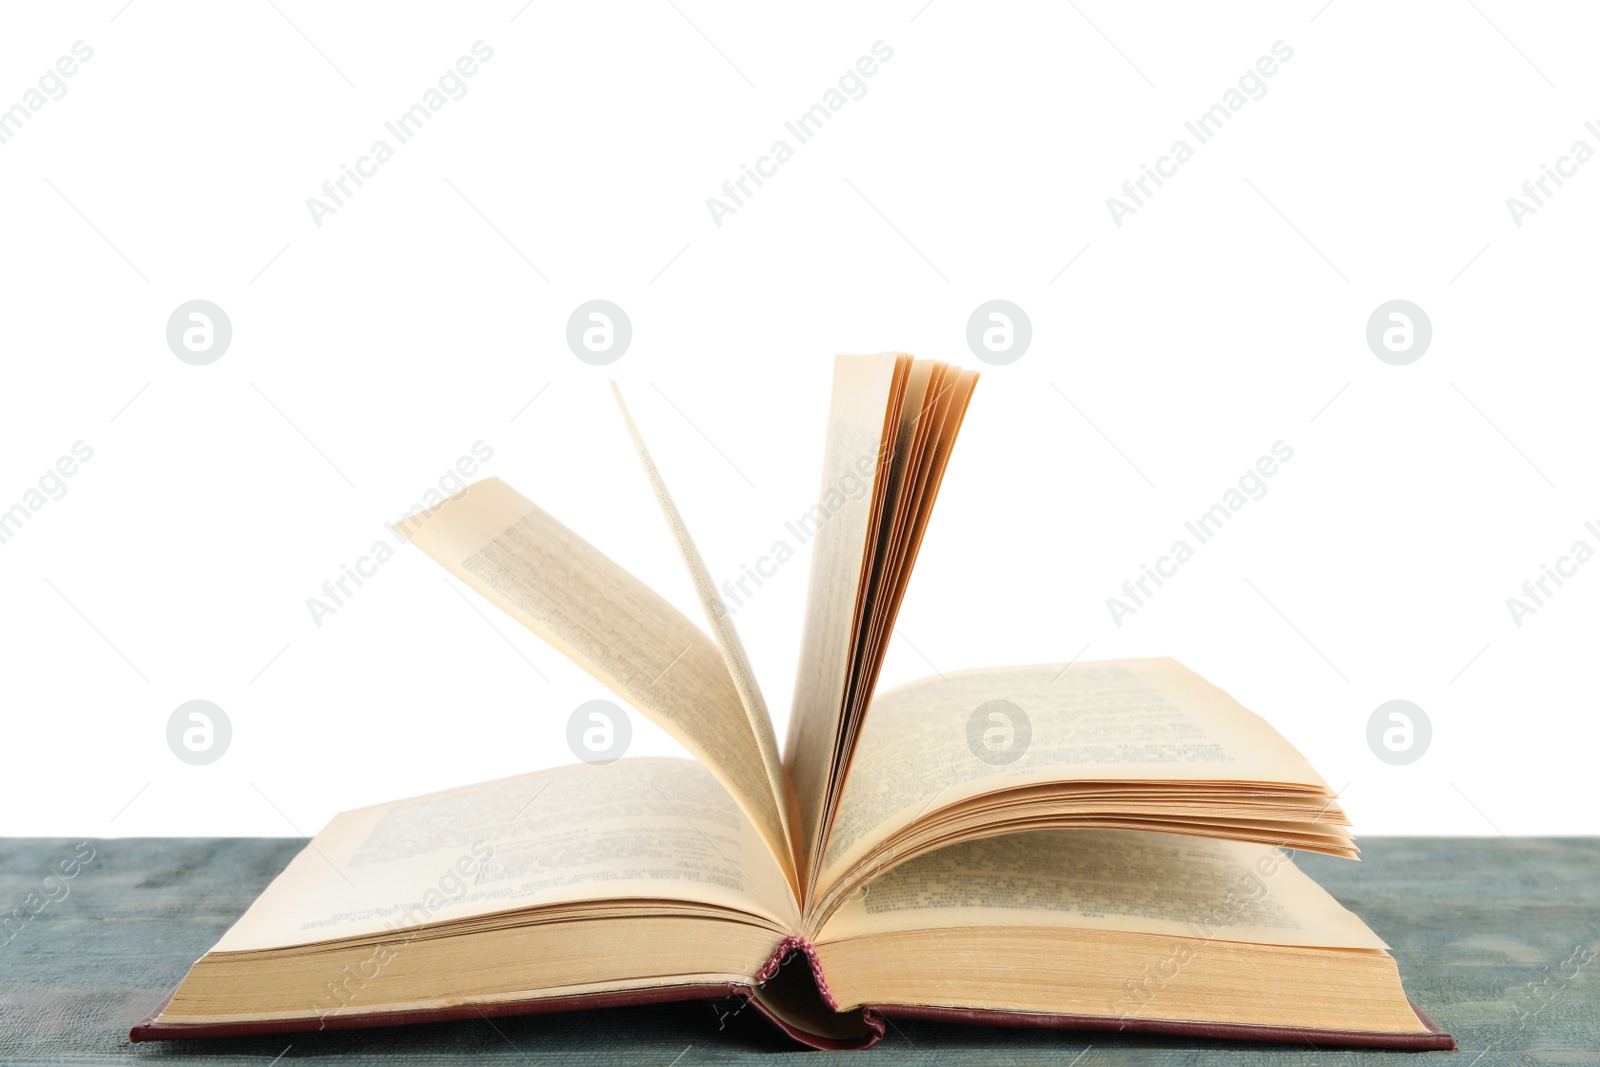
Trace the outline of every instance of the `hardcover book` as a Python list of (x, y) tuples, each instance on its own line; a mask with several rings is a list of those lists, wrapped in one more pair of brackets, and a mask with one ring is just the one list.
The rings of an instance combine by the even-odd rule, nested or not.
[(731, 618), (625, 405), (622, 418), (704, 612), (698, 625), (536, 504), (492, 477), (396, 525), (413, 544), (673, 735), (694, 759), (627, 759), (544, 771), (342, 813), (317, 835), (131, 1035), (134, 1041), (371, 1026), (737, 996), (800, 1043), (830, 1050), (871, 1046), (895, 1017), (1018, 1026), (1113, 1029), (1336, 1046), (1448, 1049), (1455, 1043), (1408, 1000), (1386, 943), (1295, 866), (1296, 850), (1355, 857), (1348, 821), (1327, 784), (1281, 735), (1222, 691), (1171, 659), (1060, 663), (962, 670), (876, 693), (881, 664), (977, 375), (941, 363), (890, 354), (837, 359), (818, 504), (807, 521), (813, 549), (807, 609), (786, 741), (782, 747)]

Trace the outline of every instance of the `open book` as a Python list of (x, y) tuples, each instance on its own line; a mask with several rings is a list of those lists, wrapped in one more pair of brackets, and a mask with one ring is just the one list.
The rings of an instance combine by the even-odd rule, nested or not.
[(782, 749), (729, 614), (625, 406), (622, 416), (705, 612), (704, 630), (549, 514), (492, 477), (398, 525), (415, 545), (675, 736), (695, 759), (637, 759), (556, 769), (343, 813), (321, 831), (131, 1036), (136, 1040), (362, 1026), (672, 1000), (733, 997), (813, 1047), (867, 1047), (896, 1016), (1035, 1026), (1127, 1029), (1328, 1044), (1451, 1049), (1453, 1041), (1410, 1004), (1383, 940), (1294, 867), (1293, 849), (1355, 856), (1347, 820), (1325, 782), (1277, 731), (1172, 659), (998, 667), (941, 675), (875, 695), (880, 666), (977, 375), (938, 363), (888, 354), (837, 360), (815, 533), (806, 622), (786, 746)]

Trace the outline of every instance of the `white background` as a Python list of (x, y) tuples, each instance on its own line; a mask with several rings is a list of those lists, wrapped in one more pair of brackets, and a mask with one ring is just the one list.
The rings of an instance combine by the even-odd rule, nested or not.
[[(698, 609), (605, 385), (618, 378), (715, 576), (737, 577), (815, 500), (833, 354), (896, 349), (984, 370), (889, 654), (884, 683), (989, 664), (1173, 654), (1262, 714), (1311, 757), (1364, 833), (1594, 833), (1595, 647), (1600, 562), (1590, 563), (1517, 628), (1505, 603), (1597, 521), (1593, 304), (1600, 161), (1588, 164), (1519, 229), (1505, 203), (1600, 119), (1592, 10), (1464, 2), (1189, 5), (719, 4), (704, 0), (408, 6), (111, 1), (6, 8), (0, 28), (0, 107), (10, 107), (80, 39), (94, 56), (1, 147), (0, 510), (15, 504), (80, 439), (94, 455), (0, 550), (0, 832), (8, 834), (311, 834), (337, 810), (568, 762), (566, 717), (603, 688), (407, 547), (318, 628), (306, 606), (479, 440), (494, 450), (486, 465), (691, 613)], [(1119, 629), (1105, 604), (1279, 439), (1295, 454), (1213, 542)], [(808, 579), (805, 556), (786, 565), (736, 617), (783, 736)], [(881, 39), (894, 56), (742, 209), (716, 226), (705, 205)], [(305, 205), (481, 39), (494, 57), (320, 229)], [(1105, 205), (1281, 39), (1294, 57), (1120, 229)], [(565, 346), (567, 316), (592, 297), (617, 301), (632, 317), (633, 346), (610, 368), (584, 365)], [(1372, 309), (1395, 297), (1417, 302), (1433, 322), (1432, 347), (1409, 367), (1380, 363), (1363, 338)], [(966, 318), (993, 297), (1027, 309), (1034, 341), (1017, 363), (987, 368), (965, 346)], [(231, 316), (232, 347), (209, 367), (180, 363), (165, 344), (167, 316), (199, 297)], [(234, 738), (220, 761), (195, 768), (167, 750), (168, 715), (196, 697), (225, 708)], [(1425, 708), (1434, 736), (1423, 759), (1391, 767), (1367, 749), (1367, 717), (1393, 697)], [(633, 755), (681, 751), (637, 715)]]

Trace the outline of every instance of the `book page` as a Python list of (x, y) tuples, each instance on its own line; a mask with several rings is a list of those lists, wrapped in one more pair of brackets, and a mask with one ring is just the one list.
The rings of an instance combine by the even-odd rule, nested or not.
[[(927, 811), (999, 789), (1054, 782), (1095, 781), (1280, 782), (1326, 798), (1333, 794), (1301, 755), (1268, 724), (1173, 659), (1150, 659), (994, 668), (963, 671), (910, 683), (877, 697), (867, 716), (828, 842), (823, 881), (835, 881), (875, 843), (912, 824)], [(1009, 763), (993, 762), (980, 754), (993, 732), (1023, 753)], [(997, 719), (981, 710), (992, 701), (1006, 701), (1027, 717), (1025, 726), (1008, 709)]]
[(852, 642), (857, 631), (867, 540), (877, 496), (877, 470), (892, 444), (891, 431), (899, 430), (892, 414), (885, 416), (892, 397), (909, 369), (910, 359), (889, 352), (878, 356), (837, 357), (813, 547), (805, 621), (784, 760), (795, 796), (797, 856), (808, 862), (819, 836), (834, 765), (850, 672)]
[(930, 520), (943, 475), (977, 380), (978, 374), (929, 361), (916, 361), (901, 409), (891, 484), (896, 508), (883, 529), (877, 551), (883, 561), (875, 566), (875, 584), (871, 623), (857, 661), (870, 668), (870, 675), (857, 680), (852, 696), (863, 711), (872, 694), (888, 640), (909, 583), (921, 541)]
[(599, 905), (628, 900), (728, 909), (761, 917), (780, 928), (792, 928), (796, 911), (787, 876), (740, 808), (705, 767), (683, 759), (625, 759), (611, 765), (566, 767), (342, 813), (333, 820), (267, 889), (219, 943), (214, 951), (236, 951), (301, 945), (385, 933), (514, 910), (588, 902)]
[(885, 654), (959, 429), (978, 377), (975, 372), (963, 371), (938, 362), (915, 360), (898, 407), (898, 425), (892, 457), (883, 472), (886, 499), (869, 559), (867, 587), (863, 594), (865, 614), (860, 623), (828, 803), (824, 810), (821, 832), (825, 842), (835, 816), (840, 790), (850, 769), (859, 735), (874, 693)]
[(434, 508), (397, 524), (396, 529), (451, 572), (564, 654), (672, 734), (725, 785), (787, 869), (791, 854), (780, 799), (766, 765), (758, 738), (718, 646), (676, 608), (568, 528), (495, 477), (475, 483)]
[[(705, 565), (623, 399), (617, 383), (613, 380), (612, 387), (623, 418), (648, 480), (691, 577), (692, 582), (743, 708), (750, 731), (754, 736), (773, 797), (786, 798), (786, 786), (772, 722), (743, 645), (709, 571)], [(778, 808), (788, 839), (787, 802)]]
[(1381, 950), (1388, 946), (1356, 916), (1341, 906), (1276, 847), (1140, 831), (1046, 830), (964, 842), (916, 858), (879, 876), (838, 910), (823, 927), (820, 939), (831, 940), (900, 930), (963, 927), (1064, 927), (1276, 945)]

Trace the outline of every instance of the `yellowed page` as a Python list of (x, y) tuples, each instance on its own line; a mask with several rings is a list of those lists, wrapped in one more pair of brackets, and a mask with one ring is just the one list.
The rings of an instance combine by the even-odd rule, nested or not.
[(688, 760), (632, 759), (605, 766), (567, 767), (341, 813), (278, 876), (212, 951), (224, 952), (284, 947), (372, 935), (516, 910), (585, 902), (681, 902), (757, 915), (782, 928), (793, 928), (797, 913), (785, 873), (740, 808), (705, 767)]
[(1381, 950), (1388, 946), (1360, 920), (1297, 868), (1283, 852), (1270, 846), (1140, 831), (1046, 830), (964, 842), (918, 857), (878, 877), (837, 911), (823, 927), (819, 940), (830, 941), (892, 931), (965, 927), (1062, 927), (1289, 946)]
[[(1196, 674), (1169, 658), (1056, 665), (985, 668), (916, 681), (876, 697), (867, 716), (828, 842), (822, 882), (836, 880), (875, 843), (912, 824), (925, 812), (999, 789), (1073, 780), (1244, 782), (1282, 783), (1331, 797), (1331, 791), (1299, 753), (1268, 724)], [(980, 737), (992, 724), (979, 707), (995, 700), (1009, 701), (1025, 714), (1032, 732), (1021, 757), (1005, 765), (985, 761), (968, 743), (976, 714)], [(1014, 731), (1010, 743), (1025, 744)]]
[(434, 508), (397, 524), (396, 528), (422, 550), (670, 732), (725, 785), (787, 868), (792, 863), (783, 810), (750, 720), (718, 646), (667, 601), (547, 513), (495, 477), (475, 483)]
[(835, 914), (814, 940), (840, 1005), (903, 1002), (1015, 1011), (1402, 1032), (1424, 1030), (1407, 1005), (1394, 963), (1381, 939), (1272, 847), (1143, 832), (1078, 830), (1037, 832), (965, 842), (917, 858), (875, 879)]
[(1300, 1028), (1381, 1034), (1430, 1032), (1407, 1000), (1394, 959), (1384, 951), (1290, 947), (1039, 926), (1008, 926), (992, 928), (925, 929), (825, 943), (817, 947), (820, 963), (840, 1008), (909, 1004), (1056, 1016), (1071, 1015), (1114, 1019), (1120, 1028), (1144, 1029), (1136, 1021), (1182, 1022), (1187, 1033), (1207, 1032), (1205, 1024), (1282, 1028), (1277, 1039), (1297, 1045)]
[(959, 370), (938, 362), (915, 360), (899, 409), (899, 427), (892, 463), (885, 469), (888, 491), (870, 567), (871, 578), (849, 692), (828, 805), (824, 809), (821, 832), (825, 841), (834, 817), (842, 785), (849, 772), (860, 729), (876, 686), (890, 634), (905, 594), (955, 440), (978, 377), (975, 372)]
[[(779, 806), (779, 817), (784, 821), (786, 838), (788, 833), (786, 791), (781, 760), (770, 716), (742, 643), (708, 569), (705, 565), (624, 401), (618, 384), (613, 381), (612, 387), (624, 420), (649, 482), (684, 561), (714, 637), (740, 699), (750, 731), (755, 738), (772, 796), (785, 799)], [(786, 850), (785, 859), (792, 860), (792, 853)]]
[(889, 353), (872, 356), (837, 357), (807, 599), (807, 612), (796, 679), (785, 760), (795, 798), (797, 855), (807, 861), (816, 843), (833, 770), (850, 665), (874, 493), (874, 479), (886, 445), (886, 412), (896, 381), (898, 355)]
[(756, 972), (783, 939), (781, 935), (738, 922), (701, 917), (629, 917), (586, 922), (537, 922), (462, 932), (436, 938), (395, 936), (372, 944), (354, 942), (297, 952), (210, 952), (193, 967), (159, 1017), (162, 1023), (214, 1023), (288, 1019), (307, 1020), (314, 1030), (340, 1017), (404, 1011), (436, 1011), (468, 1004), (482, 1006), (602, 992), (752, 982)]
[[(904, 468), (894, 494), (895, 505), (878, 550), (883, 559), (865, 646), (860, 658), (865, 673), (852, 697), (862, 711), (870, 700), (889, 636), (908, 585), (920, 545), (933, 511), (942, 478), (978, 377), (976, 372), (959, 370), (941, 363), (920, 360), (915, 362), (901, 410), (894, 469)], [(919, 376), (926, 379), (918, 389)]]

